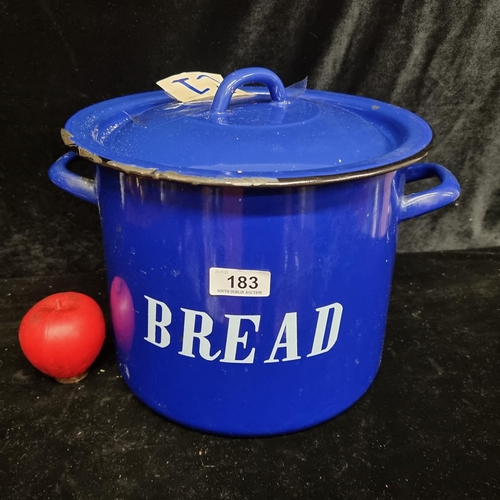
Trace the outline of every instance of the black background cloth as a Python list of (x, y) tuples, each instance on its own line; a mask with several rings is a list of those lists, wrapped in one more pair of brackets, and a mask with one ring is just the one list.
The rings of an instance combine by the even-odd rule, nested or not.
[(96, 1), (75, 2), (63, 0), (17, 1), (0, 0), (0, 56), (2, 67), (0, 82), (0, 135), (2, 140), (0, 159), (0, 278), (93, 271), (104, 267), (97, 209), (54, 187), (47, 178), (48, 167), (65, 151), (59, 133), (68, 118), (83, 107), (109, 98), (156, 89), (155, 81), (183, 71), (196, 70), (225, 74), (248, 65), (272, 68), (288, 86), (309, 76), (309, 88), (355, 94), (379, 99), (415, 111), (429, 122), (437, 135), (429, 160), (441, 163), (458, 176), (463, 194), (456, 204), (400, 225), (399, 251), (422, 251), (490, 247), (499, 245), (500, 186), (498, 170), (500, 147), (500, 3), (496, 0), (360, 0), (348, 1), (332, 0), (184, 1)]

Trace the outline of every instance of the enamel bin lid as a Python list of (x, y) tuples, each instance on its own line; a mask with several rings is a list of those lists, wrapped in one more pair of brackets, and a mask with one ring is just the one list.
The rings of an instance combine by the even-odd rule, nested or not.
[[(290, 185), (319, 184), (375, 175), (401, 168), (423, 158), (432, 140), (432, 129), (423, 119), (404, 109), (367, 98), (327, 92), (306, 90), (299, 92), (285, 88), (276, 74), (264, 68), (249, 68), (236, 71), (223, 80), (212, 100), (179, 103), (163, 91), (155, 91), (109, 100), (84, 109), (70, 118), (61, 134), (66, 144), (77, 148), (79, 154), (99, 164), (132, 174), (193, 184), (279, 187)], [(265, 87), (244, 87), (244, 97), (233, 96), (235, 90), (249, 83), (265, 84)]]

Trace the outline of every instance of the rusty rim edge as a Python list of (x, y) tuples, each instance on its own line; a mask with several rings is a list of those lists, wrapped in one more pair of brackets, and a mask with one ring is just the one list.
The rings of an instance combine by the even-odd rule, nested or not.
[(186, 175), (171, 171), (160, 172), (154, 168), (148, 168), (126, 164), (103, 158), (79, 146), (74, 142), (70, 133), (66, 129), (61, 129), (61, 136), (65, 145), (75, 150), (80, 157), (91, 162), (123, 172), (127, 174), (141, 177), (195, 185), (217, 186), (226, 187), (271, 188), (292, 187), (329, 184), (367, 178), (392, 172), (418, 162), (427, 156), (433, 144), (434, 134), (426, 147), (413, 155), (393, 163), (374, 168), (351, 173), (320, 176), (301, 177), (290, 179), (284, 179), (261, 177), (244, 177), (240, 178), (218, 177), (209, 177)]

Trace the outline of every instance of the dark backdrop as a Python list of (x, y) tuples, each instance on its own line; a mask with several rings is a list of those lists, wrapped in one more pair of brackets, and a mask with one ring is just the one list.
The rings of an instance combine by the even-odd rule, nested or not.
[(65, 151), (58, 132), (69, 116), (83, 107), (119, 95), (155, 89), (155, 80), (183, 71), (200, 70), (225, 74), (237, 68), (254, 65), (269, 67), (281, 76), (286, 86), (309, 76), (309, 87), (369, 96), (413, 110), (430, 122), (437, 136), (430, 160), (442, 163), (457, 175), (464, 190), (458, 204), (401, 225), (399, 251), (422, 251), (499, 246), (500, 185), (498, 172), (500, 148), (500, 2), (496, 0), (289, 0), (226, 1), (218, 0), (158, 0), (154, 1), (58, 0), (20, 1), (0, 0), (0, 53), (1, 57), (0, 156), (0, 278), (94, 270), (103, 266), (97, 209), (57, 189), (47, 179), (47, 167)]

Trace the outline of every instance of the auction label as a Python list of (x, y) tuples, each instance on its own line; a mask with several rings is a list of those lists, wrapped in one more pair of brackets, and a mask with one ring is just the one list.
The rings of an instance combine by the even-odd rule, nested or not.
[(271, 272), (267, 271), (255, 270), (247, 270), (224, 268), (210, 268), (209, 283), (209, 293), (213, 296), (221, 296), (266, 297), (270, 295)]

